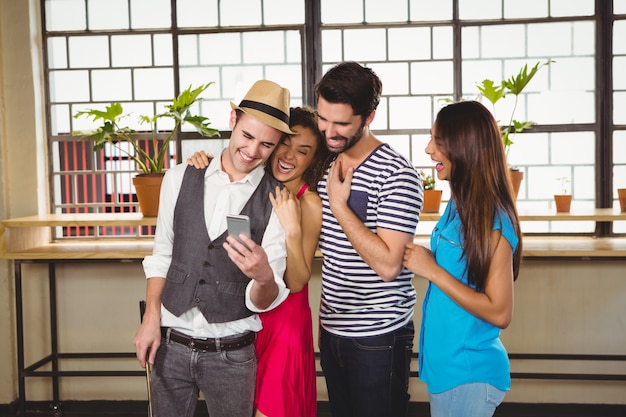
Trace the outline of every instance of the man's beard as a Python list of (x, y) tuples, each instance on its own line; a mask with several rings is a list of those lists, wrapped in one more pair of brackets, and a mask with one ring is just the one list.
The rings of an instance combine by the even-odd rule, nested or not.
[(328, 148), (331, 152), (339, 154), (348, 150), (358, 143), (362, 139), (365, 123), (363, 122), (355, 134), (348, 138), (341, 136), (340, 138), (344, 140), (344, 146), (341, 148)]

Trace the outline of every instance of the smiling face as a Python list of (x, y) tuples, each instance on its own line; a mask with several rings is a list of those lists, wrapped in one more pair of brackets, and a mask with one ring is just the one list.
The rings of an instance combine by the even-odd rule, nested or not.
[(231, 178), (234, 181), (240, 180), (257, 167), (263, 164), (269, 157), (283, 135), (283, 133), (261, 122), (255, 118), (244, 113), (241, 114), (238, 120), (235, 109), (231, 113), (230, 124), (232, 131), (227, 152), (222, 155), (222, 165), (223, 169)]
[(318, 144), (316, 136), (311, 130), (300, 125), (290, 127), (296, 134), (287, 137), (279, 143), (274, 153), (271, 158), (271, 165), (273, 176), (278, 180), (284, 183), (294, 181), (300, 181), (303, 174), (313, 161)]
[(318, 124), (320, 131), (324, 134), (328, 150), (334, 153), (341, 153), (353, 147), (363, 136), (363, 130), (365, 123), (360, 116), (353, 114), (353, 109), (349, 104), (343, 103), (331, 103), (327, 101), (322, 97), (318, 98)]
[(431, 138), (426, 147), (425, 151), (436, 164), (435, 168), (437, 176), (439, 180), (450, 180), (452, 165), (450, 161), (443, 150), (441, 141), (437, 139), (437, 130), (436, 125), (433, 125), (431, 129)]

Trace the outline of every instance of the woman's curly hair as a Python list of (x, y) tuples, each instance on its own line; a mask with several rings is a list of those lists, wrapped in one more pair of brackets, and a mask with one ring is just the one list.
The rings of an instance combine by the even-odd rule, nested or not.
[[(316, 111), (306, 105), (301, 107), (294, 107), (290, 108), (290, 120), (289, 127), (299, 126), (298, 125), (311, 130), (317, 139), (317, 147), (310, 166), (305, 170), (302, 176), (303, 180), (309, 185), (312, 190), (316, 190), (318, 182), (324, 174), (330, 163), (336, 155), (328, 150), (325, 142), (325, 138), (318, 128)], [(265, 165), (266, 172), (273, 176), (272, 170), (274, 154), (272, 154)]]

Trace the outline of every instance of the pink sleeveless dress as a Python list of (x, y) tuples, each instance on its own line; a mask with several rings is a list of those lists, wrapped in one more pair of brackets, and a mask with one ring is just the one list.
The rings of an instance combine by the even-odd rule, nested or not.
[[(276, 308), (260, 315), (264, 328), (258, 333), (255, 345), (258, 364), (255, 399), (255, 408), (268, 417), (316, 417), (316, 377), (311, 312), (308, 296), (308, 284), (302, 291), (290, 294), (285, 301)], [(303, 186), (295, 197), (300, 198), (309, 186)]]

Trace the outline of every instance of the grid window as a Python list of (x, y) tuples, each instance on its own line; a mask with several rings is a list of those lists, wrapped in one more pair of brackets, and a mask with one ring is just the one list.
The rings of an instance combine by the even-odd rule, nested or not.
[[(515, 119), (536, 122), (531, 130), (515, 136), (508, 161), (526, 174), (518, 198), (518, 208), (551, 209), (557, 178), (569, 177), (576, 207), (607, 206), (606, 199), (597, 200), (598, 190), (616, 204), (615, 190), (626, 179), (626, 48), (623, 42), (614, 42), (610, 61), (612, 80), (607, 80), (596, 48), (598, 32), (611, 26), (613, 40), (626, 37), (626, 1), (613, 0), (613, 20), (594, 16), (604, 0), (357, 0), (312, 0), (312, 10), (319, 13), (322, 27), (311, 27), (315, 19), (305, 16), (305, 0), (244, 0), (239, 2), (206, 0), (44, 0), (50, 146), (52, 151), (53, 201), (54, 212), (137, 210), (131, 179), (138, 170), (121, 152), (108, 148), (94, 155), (88, 144), (70, 135), (71, 131), (87, 129), (87, 121), (71, 117), (79, 110), (103, 107), (111, 101), (121, 101), (127, 113), (154, 115), (178, 92), (188, 86), (215, 81), (194, 110), (210, 118), (213, 127), (222, 130), (222, 138), (208, 139), (184, 128), (169, 149), (168, 164), (175, 164), (199, 148), (217, 154), (228, 141), (229, 101), (238, 101), (253, 82), (261, 78), (275, 80), (291, 90), (292, 105), (314, 104), (312, 73), (319, 75), (341, 60), (355, 60), (373, 68), (383, 81), (383, 96), (371, 129), (410, 159), (416, 167), (432, 174), (432, 163), (424, 151), (435, 115), (448, 100), (477, 99), (477, 84), (487, 78), (498, 82), (515, 74), (523, 66), (548, 61), (516, 101), (512, 96), (500, 101), (492, 111), (501, 124), (505, 124), (515, 108)], [(594, 233), (595, 223), (532, 222), (523, 229), (534, 233)], [(598, 175), (607, 163), (612, 169), (612, 190), (606, 190)], [(610, 124), (598, 109), (598, 102), (609, 103)], [(447, 185), (437, 182), (446, 199), (450, 198)], [(135, 120), (131, 120), (131, 128), (146, 130)], [(607, 97), (597, 97), (597, 87), (606, 92)], [(173, 6), (178, 22), (171, 22)], [(617, 222), (614, 231), (626, 232)], [(172, 126), (160, 125), (158, 130), (166, 130)]]

